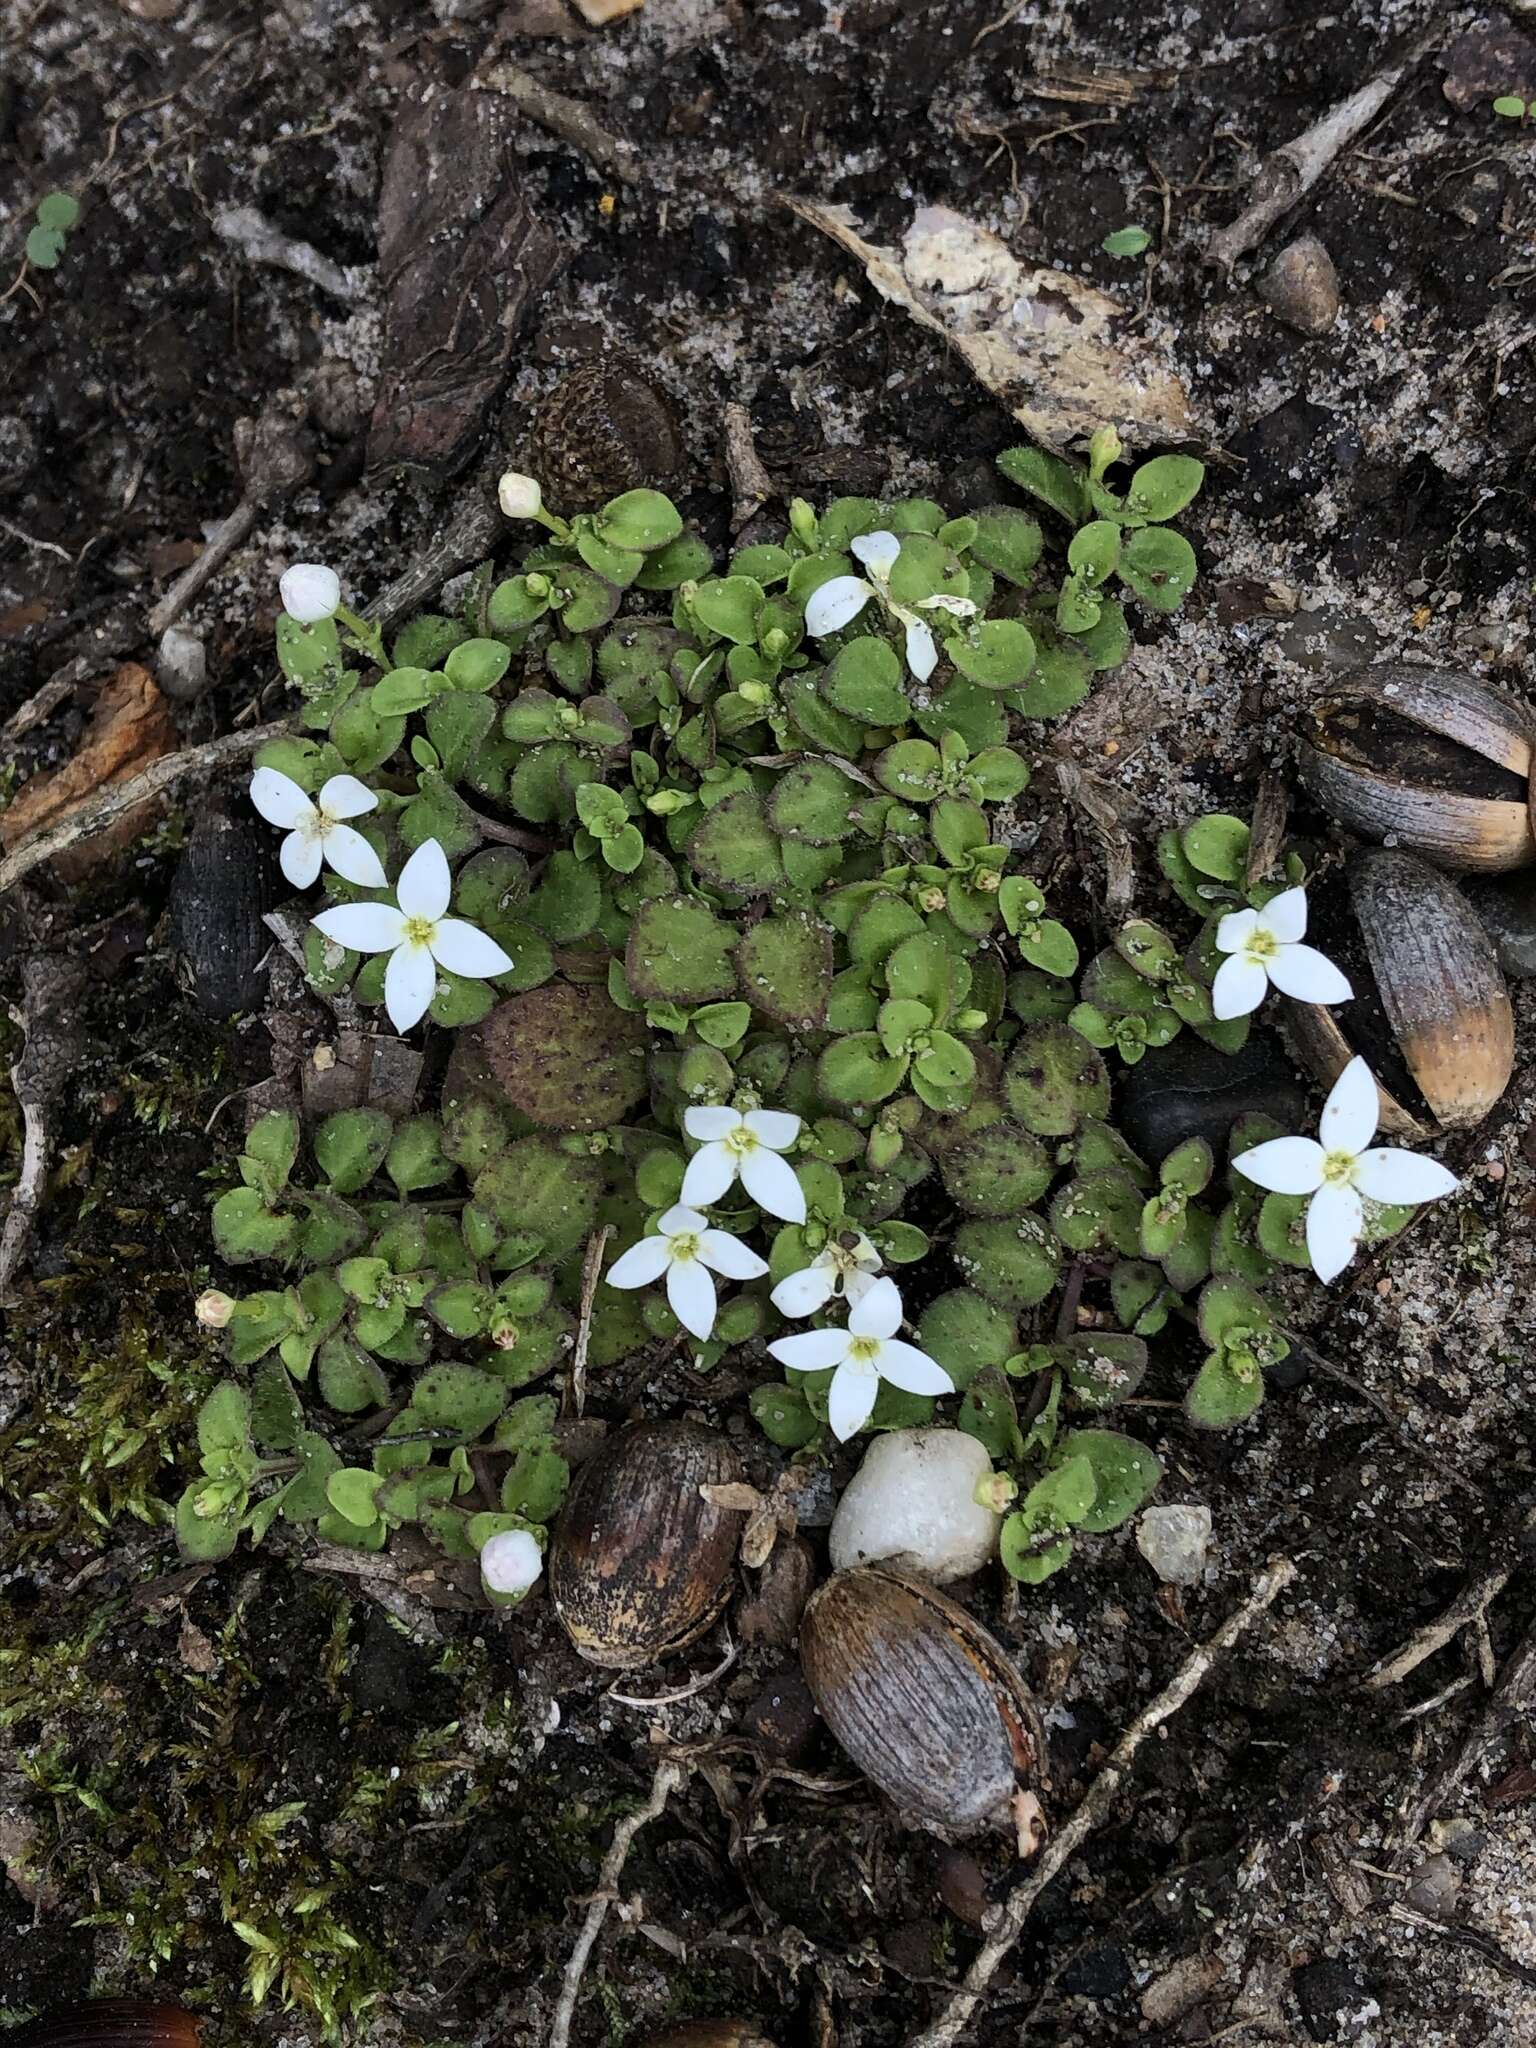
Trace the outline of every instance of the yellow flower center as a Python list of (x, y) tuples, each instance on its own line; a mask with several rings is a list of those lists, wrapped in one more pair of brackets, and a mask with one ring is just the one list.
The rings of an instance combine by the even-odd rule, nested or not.
[(881, 1344), (879, 1339), (867, 1336), (856, 1336), (850, 1339), (848, 1350), (848, 1358), (854, 1363), (865, 1366), (872, 1366), (879, 1355)]
[(1335, 1151), (1325, 1155), (1322, 1168), (1322, 1177), (1325, 1184), (1332, 1186), (1348, 1186), (1353, 1184), (1357, 1171), (1357, 1160), (1354, 1154), (1342, 1151)]
[(1272, 933), (1261, 927), (1251, 934), (1245, 949), (1249, 957), (1256, 962), (1262, 963), (1274, 958), (1278, 950), (1278, 942)]
[(723, 1142), (727, 1150), (739, 1159), (756, 1149), (759, 1141), (755, 1134), (744, 1125), (739, 1125), (726, 1135)]
[(405, 919), (403, 943), (407, 946), (429, 948), (435, 929), (435, 920), (419, 916), (409, 916)]
[(669, 1252), (672, 1263), (684, 1263), (692, 1260), (697, 1256), (699, 1247), (698, 1233), (682, 1232), (674, 1235), (669, 1239)]

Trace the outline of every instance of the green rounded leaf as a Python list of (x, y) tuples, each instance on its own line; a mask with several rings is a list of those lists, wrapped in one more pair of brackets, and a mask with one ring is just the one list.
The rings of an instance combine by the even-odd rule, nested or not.
[(647, 551), (664, 547), (677, 540), (683, 532), (683, 521), (670, 499), (655, 490), (635, 489), (609, 500), (596, 516), (596, 529), (602, 539), (619, 548)]
[(955, 1263), (971, 1287), (998, 1306), (1014, 1312), (1035, 1306), (1051, 1292), (1059, 1276), (1062, 1250), (1056, 1238), (1036, 1216), (1028, 1215), (1012, 1220), (972, 1219), (958, 1228), (952, 1247)]
[(1036, 656), (1034, 638), (1021, 622), (1009, 619), (985, 619), (945, 641), (945, 651), (956, 669), (986, 689), (1006, 689), (1022, 684), (1034, 666)]

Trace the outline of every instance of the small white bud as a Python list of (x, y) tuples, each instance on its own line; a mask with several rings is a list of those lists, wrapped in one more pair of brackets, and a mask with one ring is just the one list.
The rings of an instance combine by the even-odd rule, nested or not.
[(509, 470), (501, 476), (498, 486), (498, 499), (501, 511), (508, 519), (535, 519), (544, 508), (540, 484), (530, 476)]
[(197, 1299), (194, 1310), (198, 1322), (204, 1327), (217, 1330), (226, 1327), (235, 1311), (236, 1303), (228, 1294), (218, 1290), (206, 1290)]
[(341, 587), (336, 573), (327, 566), (315, 564), (294, 564), (285, 571), (280, 580), (280, 597), (286, 613), (301, 625), (313, 624), (333, 616), (341, 601)]
[(531, 1533), (520, 1529), (493, 1534), (480, 1550), (479, 1564), (484, 1582), (492, 1591), (506, 1595), (526, 1594), (542, 1574), (543, 1558), (538, 1542)]

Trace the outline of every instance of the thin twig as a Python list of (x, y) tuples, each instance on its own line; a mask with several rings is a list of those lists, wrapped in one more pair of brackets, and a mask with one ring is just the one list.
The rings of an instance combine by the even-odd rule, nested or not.
[(696, 1677), (683, 1686), (658, 1695), (646, 1697), (626, 1694), (610, 1688), (604, 1697), (617, 1703), (640, 1709), (648, 1709), (680, 1703), (704, 1691), (731, 1668), (738, 1656), (738, 1648), (726, 1633), (725, 1638), (725, 1650), (721, 1660), (713, 1669)]
[(723, 415), (726, 461), (732, 488), (732, 533), (739, 533), (775, 492), (772, 480), (757, 451), (749, 408), (733, 401), (725, 406)]
[(639, 162), (632, 145), (611, 135), (582, 102), (545, 86), (520, 65), (502, 60), (471, 82), (478, 89), (495, 91), (509, 98), (532, 119), (587, 155), (601, 168), (624, 181), (633, 183), (639, 176)]
[(12, 1193), (0, 1242), (0, 1302), (8, 1298), (12, 1277), (31, 1239), (33, 1225), (45, 1192), (49, 1151), (49, 1128), (44, 1105), (23, 1089), (23, 1066), (19, 1060), (10, 1070), (11, 1082), (22, 1111), (24, 1136), (20, 1173)]
[(569, 1388), (574, 1414), (579, 1417), (583, 1413), (586, 1389), (586, 1365), (591, 1336), (595, 1296), (600, 1277), (604, 1250), (615, 1227), (609, 1223), (593, 1234), (588, 1243), (584, 1261), (578, 1325), (573, 1348)]
[(1072, 1816), (1049, 1843), (1029, 1876), (1012, 1892), (967, 1973), (964, 1982), (931, 2025), (912, 2037), (907, 2048), (949, 2048), (976, 2010), (989, 1983), (1018, 1940), (1036, 1900), (1106, 1818), (1143, 1741), (1186, 1704), (1218, 1661), (1260, 1617), (1296, 1576), (1296, 1566), (1287, 1558), (1275, 1557), (1258, 1574), (1247, 1598), (1206, 1642), (1190, 1654), (1171, 1681), (1130, 1724)]
[(1531, 1628), (1508, 1660), (1491, 1698), (1451, 1758), (1441, 1768), (1405, 1809), (1396, 1843), (1399, 1862), (1411, 1851), (1429, 1820), (1445, 1807), (1496, 1742), (1517, 1722), (1525, 1718), (1536, 1698), (1536, 1627)]
[(1294, 1350), (1305, 1358), (1310, 1365), (1352, 1392), (1376, 1410), (1394, 1436), (1408, 1451), (1455, 1485), (1482, 1500), (1486, 1498), (1486, 1489), (1477, 1481), (1411, 1434), (1397, 1419), (1381, 1397), (1317, 1350), (1313, 1343), (1288, 1326), (1284, 1332)]
[(1485, 1563), (1467, 1582), (1438, 1618), (1421, 1628), (1393, 1655), (1378, 1662), (1361, 1682), (1361, 1691), (1379, 1691), (1400, 1681), (1447, 1644), (1464, 1627), (1476, 1622), (1503, 1590), (1512, 1575), (1523, 1540), (1536, 1531), (1536, 1508), (1529, 1510), (1513, 1538), (1504, 1538), (1512, 1554)]
[(1204, 260), (1229, 272), (1237, 259), (1260, 241), (1279, 218), (1309, 192), (1340, 153), (1361, 135), (1420, 58), (1439, 41), (1444, 29), (1436, 28), (1419, 37), (1402, 57), (1386, 66), (1302, 133), (1264, 158), (1253, 181), (1251, 202), (1231, 225), (1211, 236)]
[(585, 1969), (615, 1895), (634, 1838), (649, 1822), (659, 1817), (685, 1777), (684, 1765), (670, 1757), (657, 1766), (646, 1805), (617, 1824), (611, 1844), (600, 1869), (598, 1884), (565, 1970), (561, 1990), (549, 2036), (548, 2048), (568, 2048), (570, 2032)]

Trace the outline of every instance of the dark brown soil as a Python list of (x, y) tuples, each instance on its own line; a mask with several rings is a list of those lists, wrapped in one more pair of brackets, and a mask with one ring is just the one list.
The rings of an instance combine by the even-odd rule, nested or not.
[[(0, 0), (0, 723), (73, 661), (78, 679), (51, 714), (0, 749), (0, 797), (69, 756), (117, 659), (157, 660), (146, 614), (240, 494), (233, 424), (288, 391), (319, 439), (316, 481), (256, 526), (190, 610), (213, 686), (178, 714), (188, 742), (283, 711), (268, 652), (281, 565), (328, 559), (363, 598), (401, 571), (471, 483), (367, 472), (367, 423), (383, 353), (375, 232), (381, 162), (411, 93), (460, 86), (499, 53), (582, 102), (639, 157), (627, 183), (529, 121), (515, 131), (524, 197), (572, 252), (518, 339), (486, 452), (493, 469), (529, 448), (533, 409), (561, 370), (621, 344), (648, 365), (676, 404), (688, 452), (678, 497), (716, 531), (728, 511), (720, 411), (744, 401), (775, 482), (816, 495), (896, 484), (966, 499), (1017, 429), (960, 364), (778, 201), (786, 190), (851, 207), (871, 241), (898, 242), (917, 205), (942, 202), (1132, 305), (1189, 387), (1213, 470), (1191, 524), (1204, 579), (1192, 603), (1050, 737), (1111, 785), (1136, 840), (1212, 802), (1241, 809), (1307, 701), (1342, 664), (1404, 650), (1523, 689), (1528, 675), (1536, 149), (1526, 128), (1446, 97), (1443, 51), (1504, 13), (1402, 0), (1159, 0), (1006, 7), (1003, 0), (652, 0), (622, 23), (588, 32), (559, 0), (273, 0)], [(511, 1618), (438, 1612), (430, 1635), (274, 1546), (186, 1582), (152, 1503), (176, 1495), (194, 1401), (216, 1368), (188, 1313), (210, 1270), (204, 1203), (223, 1181), (240, 1111), (219, 1103), (271, 1071), (264, 1031), (206, 1023), (179, 979), (163, 917), (188, 813), (73, 891), (45, 877), (0, 903), (0, 986), (16, 1001), (18, 956), (41, 943), (100, 954), (32, 1274), (0, 1339), (0, 1859), (0, 2022), (90, 1989), (189, 1997), (235, 2039), (320, 2039), (298, 1975), (253, 2019), (240, 1996), (253, 1923), (349, 2008), (361, 2043), (538, 2043), (614, 1818), (646, 1792), (658, 1743), (794, 1720), (793, 1654), (749, 1645), (729, 1673), (681, 1704), (627, 1705), (567, 1649), (541, 1598)], [(1144, 1757), (1110, 1824), (1044, 1897), (975, 2034), (984, 2043), (1354, 2041), (1372, 2048), (1501, 2048), (1536, 2035), (1536, 1782), (1528, 1708), (1402, 1861), (1396, 1817), (1466, 1734), (1536, 1606), (1526, 1561), (1486, 1619), (1383, 1694), (1351, 1682), (1446, 1604), (1491, 1544), (1514, 1543), (1533, 1483), (1536, 1336), (1530, 998), (1517, 992), (1518, 1076), (1489, 1124), (1451, 1149), (1474, 1199), (1425, 1220), (1341, 1298), (1295, 1282), (1295, 1316), (1310, 1331), (1254, 1422), (1230, 1437), (1193, 1432), (1176, 1407), (1189, 1360), (1159, 1355), (1136, 1424), (1169, 1466), (1163, 1498), (1208, 1504), (1215, 1530), (1207, 1583), (1175, 1600), (1123, 1533), (1083, 1542), (1074, 1565), (1002, 1613), (994, 1584), (971, 1594), (1043, 1693), (1054, 1749), (1053, 1812), (1071, 1806), (1118, 1730), (1277, 1549), (1300, 1565), (1299, 1587)], [(581, 2044), (640, 2036), (672, 2016), (758, 2013), (779, 2042), (898, 2043), (964, 1971), (978, 1935), (950, 1910), (976, 1874), (897, 1822), (814, 1730), (791, 1778), (756, 1778), (745, 1749), (640, 1838), (576, 2020)], [(1230, 281), (1201, 260), (1207, 236), (1239, 210), (1259, 154), (1303, 128), (1433, 20), (1441, 38), (1360, 141)], [(1323, 340), (1303, 339), (1264, 309), (1257, 275), (1303, 229), (1332, 252), (1344, 310)], [(350, 273), (352, 300), (239, 253), (213, 226), (227, 205), (249, 206)], [(688, 1412), (750, 1438), (730, 1371), (593, 1394), (599, 1412)], [(56, 271), (20, 270), (32, 205), (55, 186), (81, 193), (84, 212)], [(113, 1387), (150, 1436), (105, 1469), (101, 1405)], [(719, 1660), (709, 1645), (616, 1690), (663, 1696)], [(1146, 259), (1111, 259), (1102, 238), (1130, 222), (1154, 231)], [(0, 1173), (20, 1147), (10, 1098), (0, 1101)], [(1002, 1844), (976, 1852), (994, 1888), (1006, 1874)]]

